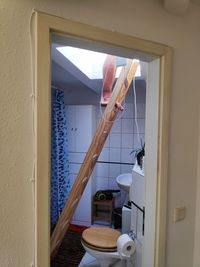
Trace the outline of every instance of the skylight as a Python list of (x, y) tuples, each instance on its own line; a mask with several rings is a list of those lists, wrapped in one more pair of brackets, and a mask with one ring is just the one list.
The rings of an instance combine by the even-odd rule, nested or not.
[[(92, 51), (88, 50), (67, 46), (64, 47), (57, 47), (56, 49), (65, 57), (72, 63), (83, 73), (89, 78), (92, 79), (102, 79), (103, 77), (102, 71), (104, 62), (107, 55), (108, 54), (97, 52)], [(139, 66), (136, 73), (136, 77), (140, 77), (141, 75), (140, 68), (140, 64)], [(121, 66), (117, 68), (116, 77), (116, 78), (119, 77), (120, 72), (122, 67)]]

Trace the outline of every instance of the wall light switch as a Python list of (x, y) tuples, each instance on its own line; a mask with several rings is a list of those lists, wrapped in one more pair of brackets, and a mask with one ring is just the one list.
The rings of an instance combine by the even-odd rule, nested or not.
[(174, 222), (178, 222), (179, 221), (184, 220), (186, 213), (186, 207), (177, 207), (179, 208), (175, 208), (174, 211)]

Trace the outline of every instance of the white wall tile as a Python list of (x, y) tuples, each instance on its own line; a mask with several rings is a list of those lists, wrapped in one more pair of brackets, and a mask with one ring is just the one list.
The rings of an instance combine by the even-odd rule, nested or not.
[(145, 103), (138, 103), (137, 106), (137, 118), (145, 118), (145, 112), (146, 108), (144, 107), (146, 107)]
[(145, 135), (143, 134), (139, 134), (140, 141), (139, 139), (138, 141), (138, 137), (137, 134), (135, 134), (133, 135), (134, 141), (134, 149), (142, 148), (141, 147), (141, 141), (142, 139), (142, 144), (144, 144), (145, 139)]
[(132, 171), (133, 165), (121, 165), (121, 173), (132, 173)]
[(108, 188), (108, 177), (98, 177), (97, 175), (96, 180), (96, 191), (101, 190), (109, 189)]
[(133, 130), (134, 124), (133, 119), (122, 119), (122, 133), (133, 133), (134, 129)]
[(79, 153), (75, 152), (71, 152), (70, 154), (69, 152), (69, 162), (76, 163), (82, 163), (85, 157), (86, 153), (81, 153), (77, 152)]
[(143, 81), (137, 81), (136, 88), (137, 103), (146, 103), (146, 89), (145, 82)]
[(70, 164), (70, 172), (74, 174), (78, 174), (79, 170), (80, 170), (81, 164)]
[(119, 188), (116, 181), (116, 178), (109, 178), (108, 181), (108, 188), (111, 189), (115, 190), (119, 190)]
[(110, 136), (110, 147), (115, 148), (120, 148), (121, 146), (121, 134), (119, 133), (111, 133)]
[(98, 176), (104, 177), (108, 177), (109, 171), (109, 165), (106, 163), (97, 163), (96, 166), (96, 172)]
[[(145, 119), (137, 119), (138, 126), (139, 132), (139, 133), (143, 133), (144, 135), (145, 131)], [(137, 133), (136, 125), (134, 121), (134, 133)]]
[(111, 131), (111, 133), (121, 133), (121, 120), (119, 117), (118, 120), (117, 118), (113, 124)]
[(130, 149), (122, 148), (121, 157), (121, 162), (128, 163), (133, 163), (134, 159), (133, 160), (133, 156), (134, 155), (130, 154), (132, 150), (133, 149)]
[(77, 176), (78, 175), (73, 174), (70, 174), (70, 179), (71, 177), (70, 182), (70, 186), (72, 187), (74, 183)]
[(98, 160), (103, 161), (109, 161), (109, 148), (103, 148), (103, 149), (100, 155)]
[(133, 140), (134, 142), (133, 135), (134, 134), (128, 134), (124, 133), (123, 135), (122, 133), (122, 148), (133, 148), (134, 143)]
[(120, 151), (121, 152), (119, 148), (110, 148), (110, 153), (109, 158), (111, 162), (120, 162), (120, 153), (121, 155)]
[(112, 177), (116, 179), (116, 178), (120, 173), (120, 165), (118, 164), (109, 164), (109, 178)]
[(134, 118), (134, 104), (132, 103), (125, 103), (124, 108), (125, 108), (122, 116), (124, 118)]

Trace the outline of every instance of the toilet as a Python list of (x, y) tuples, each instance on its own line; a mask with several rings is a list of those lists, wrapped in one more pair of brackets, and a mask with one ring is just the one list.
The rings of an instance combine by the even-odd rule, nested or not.
[(88, 253), (97, 259), (101, 267), (110, 267), (108, 266), (117, 267), (125, 267), (127, 260), (131, 257), (129, 256), (125, 256), (123, 253), (122, 255), (118, 252), (117, 247), (117, 241), (120, 236), (121, 236), (121, 232), (118, 231), (114, 229), (105, 227), (92, 227), (83, 231), (82, 236), (81, 242), (86, 252)]

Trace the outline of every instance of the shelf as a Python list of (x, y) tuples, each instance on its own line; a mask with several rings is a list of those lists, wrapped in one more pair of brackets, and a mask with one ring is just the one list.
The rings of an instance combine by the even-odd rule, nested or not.
[(133, 168), (133, 171), (137, 173), (142, 176), (144, 176), (144, 170), (142, 169), (141, 168), (139, 165), (135, 164)]
[(112, 218), (114, 206), (114, 198), (111, 200), (101, 200), (97, 201), (93, 199), (92, 208), (92, 223), (93, 225), (94, 221), (105, 221), (110, 223), (111, 226), (112, 224)]

